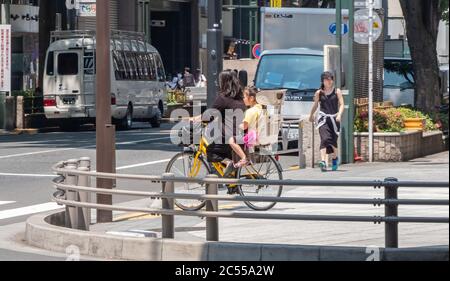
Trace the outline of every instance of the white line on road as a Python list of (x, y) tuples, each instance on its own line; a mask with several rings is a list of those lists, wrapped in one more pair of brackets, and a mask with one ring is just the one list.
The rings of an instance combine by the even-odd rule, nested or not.
[(158, 164), (164, 163), (168, 163), (171, 159), (166, 159), (164, 160), (155, 161), (151, 162), (138, 164), (126, 166), (116, 168), (116, 170), (122, 170), (134, 168), (139, 167), (148, 166)]
[(2, 211), (0, 211), (0, 220), (1, 220), (18, 217), (32, 214), (62, 209), (65, 207), (60, 206), (53, 202), (49, 203), (48, 203), (30, 206), (25, 207), (21, 208), (13, 209)]
[[(72, 148), (58, 149), (42, 151), (33, 152), (17, 154), (10, 155), (0, 156), (0, 159), (6, 159), (24, 156), (28, 156), (41, 154), (57, 152), (60, 152), (73, 150), (80, 149), (94, 148), (97, 146), (95, 145), (89, 145), (91, 146), (87, 146)], [(117, 143), (117, 145), (129, 145), (143, 143), (153, 141), (170, 139), (170, 137), (162, 137), (164, 138), (160, 138), (146, 139), (137, 141), (123, 142)]]
[(0, 201), (0, 206), (3, 205), (12, 204), (17, 202), (14, 201)]
[[(136, 164), (127, 166), (119, 167), (116, 168), (117, 171), (122, 170), (130, 169), (140, 167), (149, 166), (163, 163), (167, 163), (172, 159), (163, 159), (165, 160), (160, 160), (151, 162)], [(58, 176), (56, 175), (34, 174), (26, 174), (6, 173), (0, 173), (0, 176), (19, 177), (26, 177), (45, 178), (54, 178)], [(91, 172), (96, 172), (95, 170)]]

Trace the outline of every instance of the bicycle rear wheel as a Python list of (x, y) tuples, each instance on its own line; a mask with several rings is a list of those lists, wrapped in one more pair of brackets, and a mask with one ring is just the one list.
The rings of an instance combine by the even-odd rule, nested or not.
[[(196, 178), (204, 178), (211, 173), (209, 165), (201, 156), (194, 162), (196, 154), (193, 152), (183, 152), (176, 155), (169, 163), (166, 169), (166, 173), (171, 173), (175, 175), (175, 177)], [(206, 195), (206, 184), (190, 183), (180, 183), (176, 182), (174, 185), (175, 193), (182, 194), (195, 194)], [(196, 211), (201, 209), (205, 206), (205, 202), (203, 200), (183, 199), (175, 199), (174, 202), (176, 206), (183, 210), (190, 211)]]
[[(261, 180), (283, 180), (283, 172), (279, 163), (271, 156), (260, 156), (258, 163), (239, 169), (238, 174), (238, 179)], [(243, 196), (277, 197), (282, 197), (283, 186), (252, 185), (251, 185), (239, 185), (239, 193)], [(244, 202), (250, 208), (257, 211), (266, 211), (271, 209), (278, 203), (274, 202)]]

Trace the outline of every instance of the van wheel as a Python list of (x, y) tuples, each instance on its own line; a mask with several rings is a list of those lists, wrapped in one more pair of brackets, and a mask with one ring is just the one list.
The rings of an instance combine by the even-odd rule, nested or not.
[(119, 128), (122, 130), (128, 130), (132, 129), (133, 124), (133, 120), (132, 115), (133, 111), (131, 106), (128, 106), (126, 114), (124, 118), (120, 120)]
[(162, 114), (160, 109), (158, 109), (156, 115), (152, 118), (150, 120), (150, 122), (149, 122), (153, 129), (154, 128), (160, 128), (161, 126), (161, 124)]

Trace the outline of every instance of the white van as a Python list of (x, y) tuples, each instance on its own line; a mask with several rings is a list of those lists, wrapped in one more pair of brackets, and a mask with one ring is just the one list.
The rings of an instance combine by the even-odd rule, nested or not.
[[(51, 43), (47, 52), (43, 82), (45, 117), (56, 122), (62, 129), (72, 129), (86, 123), (95, 121), (96, 86), (95, 82), (96, 48), (95, 31), (56, 31), (51, 33)], [(152, 46), (146, 42), (142, 33), (119, 31), (112, 31), (111, 38), (111, 94), (112, 118), (115, 124), (124, 129), (131, 129), (134, 120), (149, 121), (152, 127), (159, 127), (161, 123), (161, 118), (167, 107), (167, 91), (165, 85), (166, 80), (164, 66), (158, 51)]]

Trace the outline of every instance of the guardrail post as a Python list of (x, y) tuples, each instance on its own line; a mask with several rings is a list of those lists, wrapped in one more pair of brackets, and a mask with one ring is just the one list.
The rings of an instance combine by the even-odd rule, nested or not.
[(304, 146), (303, 139), (304, 129), (304, 125), (303, 120), (299, 119), (298, 129), (299, 127), (298, 132), (299, 130), (298, 140), (299, 166), (300, 169), (305, 169), (306, 167), (306, 157), (304, 153)]
[[(76, 228), (78, 225), (78, 216), (77, 209), (76, 207), (68, 206), (66, 204), (65, 220), (65, 224), (67, 228)], [(78, 180), (77, 176), (73, 175), (72, 176), (69, 171), (66, 176), (65, 179), (65, 184), (68, 185), (76, 186), (78, 182)], [(72, 159), (67, 161), (67, 163), (65, 167), (66, 170), (77, 170), (78, 164), (78, 160), (74, 159)], [(69, 201), (77, 201), (77, 194), (75, 191), (67, 190), (66, 193), (66, 199)]]
[(316, 123), (312, 122), (311, 143), (311, 168), (315, 168), (315, 135), (315, 124)]
[[(173, 215), (162, 215), (162, 238), (167, 239), (175, 239), (174, 217)], [(167, 179), (174, 178), (174, 174), (168, 173), (163, 174), (162, 190), (163, 194), (166, 193), (174, 193), (174, 182), (167, 182), (163, 180)], [(174, 210), (174, 198), (162, 198), (162, 208), (165, 210)]]
[[(398, 222), (385, 222), (385, 248), (399, 248), (398, 237)], [(394, 178), (386, 178), (385, 181), (387, 183), (384, 188), (385, 188), (385, 200), (394, 199), (398, 199), (398, 179)], [(398, 204), (385, 204), (385, 217), (398, 217)]]
[[(218, 242), (219, 240), (219, 219), (216, 217), (206, 217), (206, 235), (207, 241)], [(206, 200), (206, 212), (218, 212), (218, 200)], [(211, 195), (218, 195), (218, 187), (217, 183), (210, 183), (206, 185), (206, 194)], [(210, 179), (218, 179), (218, 175), (209, 175), (205, 178)]]
[[(91, 209), (87, 208), (77, 208), (78, 217), (79, 219), (79, 223), (77, 228), (81, 230), (89, 231), (91, 220)], [(91, 167), (91, 162), (90, 158), (84, 157), (80, 159), (79, 164), (78, 171), (89, 172)], [(91, 181), (89, 176), (78, 176), (78, 186), (91, 187)], [(90, 203), (90, 192), (79, 192), (79, 201), (83, 203)]]

